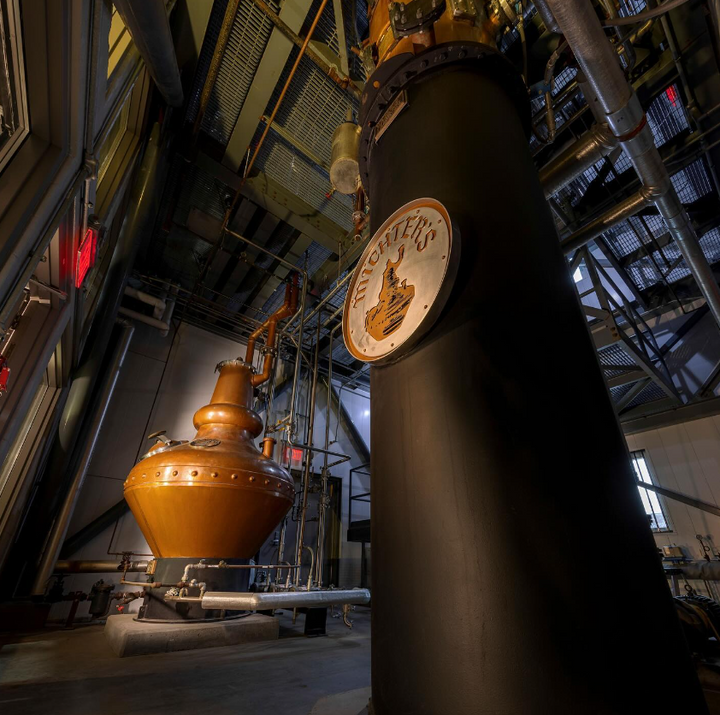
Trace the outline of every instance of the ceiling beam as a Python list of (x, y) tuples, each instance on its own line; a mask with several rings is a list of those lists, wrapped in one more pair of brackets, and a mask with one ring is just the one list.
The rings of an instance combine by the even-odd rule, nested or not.
[(334, 15), (336, 27), (339, 49), (339, 55), (341, 70), (345, 76), (349, 76), (348, 46), (345, 31), (345, 25), (344, 21), (342, 0), (333, 0)]
[(244, 186), (240, 176), (204, 153), (198, 153), (197, 165), (233, 190), (240, 189), (243, 196), (249, 199), (259, 206), (303, 233), (329, 250), (338, 253), (340, 246), (347, 238), (347, 231), (320, 212), (261, 172), (245, 181)]
[[(276, 26), (273, 29), (228, 143), (222, 163), (236, 173), (241, 165), (258, 127), (259, 119), (264, 113), (285, 67), (294, 45)], [(295, 0), (283, 3), (279, 15), (280, 19), (295, 33), (299, 33), (312, 4), (311, 0)]]

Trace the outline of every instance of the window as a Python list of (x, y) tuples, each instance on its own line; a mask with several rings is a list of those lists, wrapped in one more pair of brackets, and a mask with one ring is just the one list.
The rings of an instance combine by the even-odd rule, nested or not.
[(128, 127), (128, 122), (131, 102), (126, 100), (108, 133), (108, 134), (98, 152), (98, 185), (101, 184), (123, 138)]
[(0, 170), (5, 165), (28, 133), (27, 106), (25, 87), (25, 79), (18, 8), (16, 0), (0, 0)]
[[(665, 513), (659, 497), (654, 491), (638, 486), (638, 488), (645, 511), (649, 518), (651, 527), (654, 532), (666, 532), (671, 531), (670, 525)], [(638, 450), (630, 453), (632, 464), (638, 481), (650, 484), (654, 484), (650, 469), (644, 450)]]
[(112, 9), (111, 24), (108, 37), (108, 61), (107, 78), (110, 78), (132, 44), (132, 39), (129, 32), (116, 8), (113, 5)]

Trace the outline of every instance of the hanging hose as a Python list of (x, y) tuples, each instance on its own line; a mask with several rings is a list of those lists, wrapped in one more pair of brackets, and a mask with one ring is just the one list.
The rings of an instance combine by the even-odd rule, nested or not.
[(560, 43), (547, 62), (544, 76), (545, 96), (547, 137), (544, 139), (534, 132), (535, 137), (543, 144), (547, 145), (553, 143), (555, 139), (557, 126), (553, 104), (552, 93), (554, 89), (554, 75), (555, 67), (559, 58), (568, 46), (566, 41)]

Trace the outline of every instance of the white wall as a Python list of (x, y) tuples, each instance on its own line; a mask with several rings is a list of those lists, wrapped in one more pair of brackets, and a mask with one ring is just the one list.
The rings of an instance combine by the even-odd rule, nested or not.
[[(630, 451), (644, 450), (657, 484), (715, 505), (720, 504), (720, 416), (714, 416), (644, 432), (626, 437)], [(675, 545), (683, 547), (688, 557), (699, 559), (704, 556), (696, 535), (710, 537), (720, 552), (720, 518), (670, 499), (660, 497), (672, 529), (671, 533), (659, 533), (654, 536), (658, 546)], [(692, 583), (693, 587), (706, 594), (702, 583)], [(720, 583), (715, 587), (720, 594)], [(616, 545), (621, 551), (623, 545)]]

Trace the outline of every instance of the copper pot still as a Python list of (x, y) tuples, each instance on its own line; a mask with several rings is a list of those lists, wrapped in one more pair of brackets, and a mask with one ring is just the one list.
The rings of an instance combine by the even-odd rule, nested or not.
[[(250, 336), (245, 359), (227, 360), (216, 366), (220, 373), (210, 402), (195, 413), (193, 422), (198, 434), (190, 441), (173, 441), (162, 439), (134, 466), (124, 484), (124, 495), (154, 555), (163, 558), (180, 557), (203, 558), (252, 558), (295, 501), (295, 487), (291, 476), (272, 459), (273, 439), (265, 437), (262, 451), (253, 443), (263, 430), (262, 419), (252, 409), (253, 389), (270, 378), (276, 351), (276, 328), (279, 321), (296, 313), (298, 295), (297, 274), (293, 274), (293, 281), (287, 286), (284, 304)], [(267, 335), (261, 372), (256, 374), (252, 366), (255, 343), (266, 329)]]

